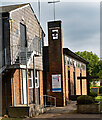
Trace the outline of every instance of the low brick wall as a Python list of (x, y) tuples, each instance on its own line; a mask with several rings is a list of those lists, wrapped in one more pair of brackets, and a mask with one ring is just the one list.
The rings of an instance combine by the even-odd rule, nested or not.
[(100, 103), (94, 103), (96, 104), (92, 104), (78, 105), (77, 103), (77, 112), (80, 113), (100, 113)]
[(24, 117), (28, 116), (29, 117), (33, 117), (40, 114), (45, 112), (46, 110), (43, 106), (32, 104), (28, 105), (30, 106), (20, 106), (22, 105), (18, 106), (12, 107), (14, 106), (9, 107), (9, 114), (8, 112), (9, 117), (14, 117), (12, 118), (20, 117)]

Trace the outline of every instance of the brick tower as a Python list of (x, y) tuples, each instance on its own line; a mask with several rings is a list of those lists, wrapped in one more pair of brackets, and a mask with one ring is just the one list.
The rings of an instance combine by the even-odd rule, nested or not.
[(62, 31), (62, 22), (60, 21), (51, 21), (53, 22), (48, 22), (48, 41), (49, 47), (48, 47), (49, 63), (49, 69), (47, 83), (47, 94), (50, 95), (55, 96), (57, 100), (57, 106), (64, 106), (64, 98), (63, 94), (64, 88), (64, 68), (63, 53), (63, 46)]

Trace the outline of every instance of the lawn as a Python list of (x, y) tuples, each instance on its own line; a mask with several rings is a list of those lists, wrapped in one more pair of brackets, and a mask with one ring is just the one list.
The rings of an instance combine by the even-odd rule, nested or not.
[(100, 108), (102, 111), (102, 96), (99, 96), (95, 97), (95, 99), (96, 101), (100, 101)]

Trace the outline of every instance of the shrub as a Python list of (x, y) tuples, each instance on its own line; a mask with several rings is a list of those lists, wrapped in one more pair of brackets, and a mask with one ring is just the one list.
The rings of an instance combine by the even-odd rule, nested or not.
[(83, 96), (79, 96), (77, 99), (77, 104), (90, 104), (94, 103), (94, 99), (90, 96), (86, 95), (81, 95)]
[(93, 92), (92, 93), (91, 91), (89, 96), (93, 97), (97, 97), (97, 93)]

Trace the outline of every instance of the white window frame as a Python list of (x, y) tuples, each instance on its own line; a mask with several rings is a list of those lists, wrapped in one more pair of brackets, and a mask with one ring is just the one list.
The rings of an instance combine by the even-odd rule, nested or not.
[(28, 71), (31, 72), (31, 77), (29, 77), (29, 81), (30, 79), (32, 83), (32, 86), (29, 86), (29, 88), (33, 88), (34, 87), (33, 82), (33, 71), (32, 70)]
[(35, 78), (35, 82), (36, 80), (35, 84), (36, 88), (39, 88), (39, 71), (37, 71), (37, 76)]

